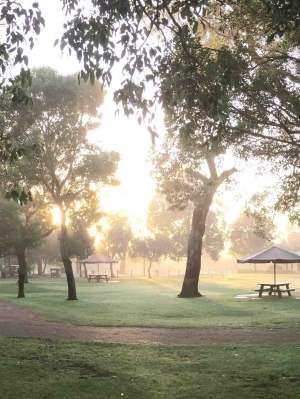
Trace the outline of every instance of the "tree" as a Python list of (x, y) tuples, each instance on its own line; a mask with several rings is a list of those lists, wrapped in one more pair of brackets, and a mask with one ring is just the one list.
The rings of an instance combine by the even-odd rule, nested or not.
[(257, 252), (270, 243), (275, 238), (276, 228), (274, 222), (274, 208), (270, 205), (266, 205), (267, 199), (266, 193), (261, 194), (256, 194), (248, 201), (238, 217), (231, 227), (230, 239), (231, 245), (231, 251), (238, 256), (245, 256)]
[(152, 237), (146, 237), (142, 239), (138, 238), (133, 240), (131, 248), (131, 257), (141, 257), (145, 260), (148, 260), (148, 264), (147, 271), (148, 278), (151, 278), (151, 270), (154, 262), (158, 262), (163, 256), (167, 256), (170, 250), (169, 247), (170, 242), (166, 236), (159, 234)]
[[(70, 234), (68, 240), (68, 244), (70, 256), (75, 256), (80, 260), (85, 259), (94, 252), (94, 244), (95, 239), (90, 235), (90, 229), (93, 228), (98, 232), (102, 231), (99, 223), (104, 214), (100, 209), (100, 203), (96, 192), (91, 192), (88, 197), (80, 199), (80, 208), (74, 207), (70, 209), (69, 216), (70, 222), (69, 226)], [(84, 266), (85, 278), (87, 278), (87, 271), (85, 263)], [(81, 272), (81, 265), (80, 267), (80, 274)]]
[(148, 274), (148, 278), (151, 278), (151, 272), (152, 266), (154, 262), (158, 262), (162, 257), (166, 257), (168, 255), (169, 251), (169, 241), (165, 236), (160, 234), (156, 234), (154, 237), (150, 237), (146, 239), (147, 250), (148, 268), (147, 272)]
[[(120, 273), (125, 274), (126, 260), (129, 244), (132, 238), (132, 231), (128, 221), (127, 217), (120, 214), (113, 214), (109, 216), (109, 228), (104, 232), (103, 245), (103, 249), (107, 254), (113, 258), (117, 257), (121, 260), (121, 264)], [(112, 264), (111, 266), (111, 273), (113, 276)]]
[(269, 221), (266, 226), (261, 226), (262, 231), (264, 231), (269, 238), (263, 238), (257, 230), (256, 220), (245, 212), (241, 212), (241, 213), (235, 221), (231, 227), (230, 238), (231, 248), (230, 246), (231, 251), (235, 256), (242, 257), (258, 252), (264, 248), (265, 246), (270, 244), (272, 237), (270, 233), (270, 226)]
[[(233, 147), (239, 155), (247, 158), (253, 155), (266, 158), (276, 164), (275, 171), (284, 170), (283, 193), (294, 196), (300, 180), (299, 153), (300, 146), (299, 135), (300, 116), (299, 79), (299, 55), (300, 31), (298, 3), (293, 0), (283, 1), (279, 0), (173, 1), (146, 2), (126, 1), (104, 2), (92, 1), (92, 7), (84, 8), (82, 2), (73, 0), (63, 0), (69, 18), (61, 43), (62, 47), (71, 48), (82, 63), (82, 77), (86, 79), (102, 78), (108, 85), (111, 80), (111, 67), (121, 59), (124, 66), (125, 80), (115, 94), (116, 101), (122, 104), (128, 114), (133, 113), (136, 108), (140, 109), (143, 116), (153, 107), (153, 98), (164, 105), (164, 95), (161, 89), (161, 70), (165, 70), (165, 54), (169, 62), (170, 56), (180, 49), (181, 57), (177, 57), (177, 68), (182, 78), (177, 103), (187, 98), (181, 118), (190, 129), (185, 134), (199, 134), (198, 124), (202, 123), (204, 113), (223, 128), (200, 130), (203, 141), (217, 138), (226, 147)], [(147, 84), (154, 86), (155, 94), (150, 100), (146, 94)], [(119, 46), (114, 46), (113, 37), (119, 37)], [(155, 138), (155, 132), (150, 125), (151, 133)]]
[[(195, 75), (198, 71), (190, 70), (190, 62), (186, 55), (185, 51), (180, 42), (175, 45), (174, 51), (166, 56), (161, 68), (161, 85), (162, 101), (166, 115), (166, 125), (168, 132), (164, 151), (158, 159), (158, 177), (161, 189), (165, 194), (168, 201), (173, 207), (184, 209), (190, 201), (194, 208), (188, 244), (187, 267), (180, 297), (194, 297), (201, 296), (198, 290), (198, 284), (201, 267), (201, 259), (205, 229), (206, 219), (216, 191), (236, 170), (233, 168), (220, 172), (220, 157), (228, 148), (218, 136), (226, 134), (226, 125), (220, 116), (218, 108), (209, 96), (214, 95), (208, 91), (203, 80), (201, 85), (195, 85), (198, 79)], [(213, 64), (210, 55), (200, 60), (208, 70), (212, 68), (211, 74), (213, 74)], [(199, 49), (197, 44), (194, 50)]]
[(60, 252), (68, 283), (68, 300), (77, 299), (75, 282), (69, 250), (67, 221), (68, 215), (73, 207), (78, 211), (81, 202), (90, 197), (101, 184), (115, 184), (114, 175), (119, 158), (118, 153), (102, 151), (97, 147), (89, 143), (87, 136), (88, 131), (98, 125), (99, 119), (98, 109), (103, 97), (103, 93), (99, 85), (92, 86), (84, 84), (78, 85), (77, 80), (74, 76), (60, 76), (53, 70), (46, 68), (34, 71), (31, 90), (34, 105), (29, 116), (31, 123), (24, 135), (30, 143), (36, 144), (38, 151), (32, 151), (31, 158), (27, 157), (20, 160), (10, 171), (15, 179), (26, 181), (31, 186), (42, 187), (49, 202), (59, 208), (61, 215), (60, 238)]
[[(28, 99), (26, 91), (31, 82), (30, 73), (28, 69), (28, 54), (26, 54), (28, 46), (32, 49), (36, 38), (45, 22), (40, 12), (38, 3), (34, 2), (31, 7), (25, 7), (19, 2), (11, 0), (4, 0), (0, 2), (0, 20), (2, 28), (0, 51), (0, 68), (1, 72), (0, 87), (1, 94), (5, 91), (10, 93), (10, 97), (13, 103), (18, 103)], [(18, 68), (13, 78), (9, 73), (16, 65)]]
[[(68, 17), (60, 47), (73, 51), (82, 65), (81, 76), (86, 79), (100, 78), (109, 85), (112, 79), (111, 70), (115, 64), (122, 61), (124, 78), (121, 89), (116, 92), (115, 99), (123, 104), (128, 114), (137, 106), (145, 112), (151, 103), (145, 94), (145, 84), (142, 77), (142, 71), (150, 84), (159, 82), (159, 66), (165, 51), (172, 51), (174, 38), (180, 42), (192, 64), (195, 60), (191, 55), (191, 48), (196, 40), (199, 44), (199, 37), (204, 38), (217, 31), (218, 36), (228, 40), (222, 42), (227, 48), (220, 51), (220, 58), (224, 58), (224, 62), (216, 81), (223, 74), (225, 79), (234, 75), (230, 71), (233, 65), (234, 72), (238, 72), (233, 64), (240, 62), (239, 52), (246, 50), (241, 46), (253, 36), (262, 38), (260, 46), (265, 40), (273, 45), (275, 41), (288, 39), (295, 44), (299, 44), (299, 13), (297, 5), (293, 0), (283, 2), (279, 0), (244, 0), (240, 1), (230, 0), (225, 1), (213, 0), (178, 0), (146, 1), (120, 0), (112, 2), (92, 0), (87, 7), (82, 0), (62, 0)], [(215, 48), (209, 49), (212, 56), (219, 55)], [(276, 63), (278, 59), (270, 57), (268, 62)], [(118, 46), (115, 46), (114, 38), (117, 38)], [(232, 55), (231, 60), (227, 55)]]
[(29, 251), (28, 258), (37, 264), (37, 271), (39, 276), (44, 275), (47, 265), (53, 262), (59, 262), (61, 258), (60, 259), (59, 242), (58, 240), (59, 236), (58, 231), (55, 231), (45, 238), (40, 246)]
[[(147, 222), (148, 231), (153, 234), (160, 234), (169, 240), (169, 252), (168, 256), (172, 259), (176, 261), (186, 257), (188, 240), (193, 210), (191, 204), (182, 210), (171, 208), (165, 198), (161, 195), (157, 194), (149, 204)], [(203, 246), (204, 250), (212, 259), (217, 260), (221, 251), (224, 249), (224, 227), (220, 225), (221, 215), (215, 211), (210, 210), (207, 217), (205, 235), (204, 234)]]
[[(280, 243), (285, 247), (291, 250), (291, 251), (298, 252), (300, 248), (300, 230), (299, 225), (295, 224), (288, 223), (286, 226), (284, 233), (284, 237), (281, 238), (281, 242)], [(288, 270), (289, 265), (286, 265), (286, 270)], [(300, 269), (299, 264), (297, 268), (299, 271)]]
[(192, 211), (189, 206), (185, 210), (172, 209), (162, 194), (157, 193), (150, 203), (148, 208), (147, 217), (147, 228), (152, 236), (158, 236), (156, 235), (164, 236), (169, 242), (168, 246), (169, 250), (169, 255), (171, 259), (178, 260), (186, 256), (186, 244), (191, 218)]
[(1, 256), (14, 255), (17, 257), (19, 265), (18, 274), (18, 298), (25, 298), (24, 285), (26, 278), (27, 270), (26, 251), (29, 249), (34, 248), (40, 245), (45, 237), (51, 234), (52, 230), (49, 226), (49, 220), (43, 209), (39, 208), (35, 203), (31, 203), (21, 206), (13, 202), (2, 199), (0, 201), (0, 215), (1, 219), (0, 238), (0, 252)]
[(146, 276), (146, 262), (148, 259), (148, 248), (146, 240), (146, 238), (133, 238), (129, 249), (129, 253), (132, 258), (142, 258), (143, 260), (143, 275)]
[(222, 219), (222, 215), (215, 211), (210, 210), (207, 216), (205, 232), (203, 244), (204, 251), (216, 262), (219, 258), (221, 253), (224, 248), (225, 241), (224, 222)]
[[(10, 134), (12, 123), (16, 124), (16, 109), (20, 105), (30, 103), (30, 97), (28, 92), (31, 82), (31, 75), (28, 66), (28, 45), (32, 50), (36, 38), (44, 24), (44, 20), (39, 9), (38, 3), (34, 2), (31, 7), (26, 7), (19, 2), (11, 0), (2, 0), (0, 4), (1, 39), (0, 46), (0, 69), (1, 73), (0, 80), (0, 158), (3, 167), (7, 167), (18, 158), (25, 155), (26, 149), (16, 143)], [(22, 203), (31, 198), (30, 192), (15, 185), (7, 192), (7, 196), (12, 198)]]
[[(124, 78), (121, 89), (115, 92), (115, 100), (123, 104), (126, 113), (130, 115), (138, 104), (143, 115), (154, 101), (143, 96), (145, 87), (143, 73), (149, 82), (156, 77), (152, 72), (156, 69), (155, 64), (159, 61), (163, 50), (160, 45), (161, 39), (175, 32), (179, 34), (183, 28), (178, 24), (178, 20), (189, 28), (198, 23), (198, 19), (201, 15), (201, 7), (207, 0), (151, 1), (147, 2), (130, 0), (106, 1), (92, 0), (87, 8), (83, 1), (71, 0), (62, 0), (68, 17), (63, 35), (60, 42), (60, 48), (65, 48), (75, 53), (82, 66), (81, 77), (93, 81), (101, 78), (103, 82), (109, 85), (112, 80), (111, 71), (114, 65), (121, 61), (126, 63), (123, 69)], [(155, 35), (155, 45), (150, 38)], [(117, 40), (118, 46), (114, 45)]]
[[(179, 145), (175, 153), (173, 145), (172, 152), (168, 151), (160, 157), (158, 165), (160, 186), (169, 201), (173, 206), (185, 208), (190, 201), (193, 206), (193, 212), (190, 232), (188, 242), (186, 270), (182, 288), (179, 297), (197, 297), (201, 296), (198, 290), (198, 285), (201, 266), (201, 260), (207, 216), (215, 194), (217, 190), (223, 183), (227, 181), (234, 172), (234, 168), (219, 172), (216, 165), (216, 156), (210, 151), (205, 152), (202, 145), (191, 147), (189, 151), (184, 151)], [(206, 162), (208, 173), (203, 172), (203, 167)]]

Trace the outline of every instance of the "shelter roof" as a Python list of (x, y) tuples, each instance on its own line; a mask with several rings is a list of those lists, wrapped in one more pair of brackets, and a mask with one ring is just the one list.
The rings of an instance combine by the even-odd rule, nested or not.
[(111, 257), (110, 256), (102, 255), (98, 255), (94, 254), (85, 259), (81, 261), (81, 263), (92, 264), (99, 264), (104, 263), (108, 264), (113, 263), (119, 263)]
[(300, 255), (295, 252), (290, 251), (280, 247), (281, 246), (274, 245), (274, 246), (247, 257), (237, 260), (238, 263), (271, 263), (269, 262), (278, 263), (300, 263)]

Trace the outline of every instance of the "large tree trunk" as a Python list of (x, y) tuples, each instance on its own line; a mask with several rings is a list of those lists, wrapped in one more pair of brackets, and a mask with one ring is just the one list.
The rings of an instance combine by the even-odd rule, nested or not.
[(18, 251), (17, 256), (19, 266), (18, 271), (18, 298), (24, 298), (25, 296), (24, 288), (26, 277), (27, 267), (25, 253), (25, 249), (24, 251), (23, 249)]
[(201, 269), (201, 258), (202, 254), (203, 238), (205, 231), (206, 218), (216, 190), (221, 184), (225, 181), (235, 172), (235, 168), (223, 171), (218, 177), (215, 161), (215, 157), (213, 153), (207, 153), (206, 160), (210, 175), (210, 179), (198, 173), (198, 177), (202, 180), (203, 186), (195, 205), (193, 213), (191, 230), (188, 243), (187, 263), (186, 270), (181, 292), (178, 296), (184, 298), (200, 297), (201, 295), (198, 290), (199, 277)]
[(76, 287), (75, 280), (72, 267), (72, 262), (69, 256), (68, 245), (68, 235), (67, 228), (65, 224), (65, 213), (64, 215), (62, 210), (62, 221), (60, 239), (60, 249), (62, 261), (63, 262), (64, 268), (66, 275), (68, 287), (68, 300), (77, 300)]
[(202, 253), (203, 239), (205, 231), (205, 227), (206, 219), (211, 202), (211, 198), (206, 198), (203, 202), (195, 207), (193, 212), (191, 229), (188, 242), (187, 261), (185, 274), (181, 292), (178, 297), (183, 298), (202, 297), (198, 290), (199, 277), (201, 269), (201, 259)]

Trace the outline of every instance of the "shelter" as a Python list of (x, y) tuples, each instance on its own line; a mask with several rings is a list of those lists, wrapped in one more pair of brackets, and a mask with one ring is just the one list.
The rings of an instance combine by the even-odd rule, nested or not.
[(85, 259), (80, 262), (86, 269), (86, 265), (97, 265), (98, 273), (99, 275), (100, 273), (100, 265), (109, 265), (111, 277), (113, 277), (113, 267), (112, 269), (113, 264), (118, 263), (118, 261), (114, 260), (112, 257), (104, 255), (98, 255), (94, 254)]
[(274, 269), (274, 284), (276, 284), (276, 265), (279, 264), (300, 263), (300, 255), (296, 253), (282, 248), (275, 245), (267, 249), (259, 252), (250, 256), (245, 257), (236, 261), (239, 263), (247, 263), (260, 264), (273, 263)]

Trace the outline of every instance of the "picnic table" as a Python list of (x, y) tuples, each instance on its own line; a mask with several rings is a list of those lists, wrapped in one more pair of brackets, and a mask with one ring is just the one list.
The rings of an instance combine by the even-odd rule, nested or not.
[(101, 280), (105, 280), (106, 282), (107, 283), (108, 283), (109, 277), (105, 274), (89, 274), (88, 277), (88, 282), (92, 282), (90, 281), (94, 280), (99, 283)]
[(53, 278), (59, 278), (60, 276), (60, 268), (50, 268), (50, 277)]
[(296, 291), (294, 290), (296, 289), (290, 288), (290, 283), (278, 283), (280, 284), (274, 283), (273, 284), (267, 283), (258, 283), (259, 288), (255, 290), (255, 291), (259, 293), (259, 297), (263, 297), (263, 293), (267, 293), (269, 296), (274, 295), (278, 295), (279, 298), (281, 298), (283, 293), (287, 293), (289, 297), (290, 296), (292, 291)]

